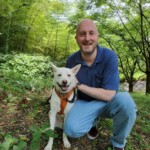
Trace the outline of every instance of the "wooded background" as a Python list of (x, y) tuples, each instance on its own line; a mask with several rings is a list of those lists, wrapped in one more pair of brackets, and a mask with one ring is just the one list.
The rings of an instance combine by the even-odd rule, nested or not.
[[(75, 27), (80, 20), (84, 18), (91, 18), (96, 22), (100, 35), (99, 44), (105, 47), (109, 47), (117, 53), (119, 60), (119, 71), (123, 76), (125, 81), (129, 83), (129, 92), (133, 91), (134, 84), (140, 79), (146, 80), (146, 89), (145, 93), (150, 93), (150, 2), (147, 0), (100, 0), (76, 0), (78, 1), (70, 0), (14, 0), (0, 0), (0, 55), (9, 54), (13, 52), (33, 54), (38, 53), (50, 57), (52, 61), (56, 61), (65, 64), (65, 61), (69, 54), (79, 49), (74, 39), (75, 33)], [(136, 79), (136, 74), (140, 74)]]

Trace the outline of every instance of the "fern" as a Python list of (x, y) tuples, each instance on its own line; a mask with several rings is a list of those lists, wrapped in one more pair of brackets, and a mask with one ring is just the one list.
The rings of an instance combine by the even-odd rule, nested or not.
[(42, 137), (46, 136), (48, 138), (49, 137), (53, 137), (53, 138), (57, 137), (57, 135), (53, 130), (49, 129), (49, 125), (42, 125), (42, 127), (41, 128), (36, 125), (30, 128), (32, 132), (32, 139), (30, 147), (30, 150), (39, 150), (40, 148), (40, 142)]

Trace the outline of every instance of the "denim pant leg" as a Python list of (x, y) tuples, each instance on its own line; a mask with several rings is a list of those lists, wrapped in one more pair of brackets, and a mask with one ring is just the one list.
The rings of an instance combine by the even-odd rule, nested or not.
[(107, 104), (107, 102), (101, 101), (95, 101), (97, 100), (89, 101), (77, 100), (71, 109), (68, 113), (65, 119), (64, 124), (64, 131), (69, 137), (76, 138), (80, 137), (87, 133), (91, 128), (94, 124), (96, 120), (99, 116)]
[(128, 92), (118, 92), (114, 98), (109, 102), (107, 104), (106, 109), (104, 115), (106, 117), (112, 117), (113, 119), (113, 135), (111, 139), (111, 142), (114, 147), (124, 148), (122, 147), (124, 147), (126, 143), (126, 139), (128, 135), (129, 135), (134, 124), (136, 119), (136, 115), (137, 109), (135, 104), (133, 100), (129, 94)]

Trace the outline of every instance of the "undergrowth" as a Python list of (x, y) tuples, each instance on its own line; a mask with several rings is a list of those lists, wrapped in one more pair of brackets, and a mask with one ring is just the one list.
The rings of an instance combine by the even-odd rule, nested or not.
[[(47, 99), (49, 96), (49, 91), (52, 86), (52, 74), (50, 66), (50, 61), (51, 61), (49, 57), (18, 54), (14, 53), (3, 56), (5, 55), (0, 55), (0, 120), (0, 150), (29, 150), (42, 149), (47, 144), (48, 140), (48, 136), (55, 137), (54, 144), (54, 150), (62, 150), (63, 145), (62, 140), (62, 133), (56, 133), (50, 130), (49, 131), (48, 119), (49, 103), (47, 106)], [(146, 95), (141, 92), (131, 93), (131, 94), (136, 104), (138, 109), (137, 118), (135, 125), (128, 139), (126, 147), (127, 150), (149, 150), (150, 148), (149, 138), (150, 128), (150, 95)], [(112, 120), (105, 119), (99, 121), (99, 138), (93, 141), (89, 141), (84, 137), (77, 139), (70, 139), (74, 149), (81, 150), (95, 150), (98, 144), (104, 145), (108, 144), (109, 138), (112, 134)]]

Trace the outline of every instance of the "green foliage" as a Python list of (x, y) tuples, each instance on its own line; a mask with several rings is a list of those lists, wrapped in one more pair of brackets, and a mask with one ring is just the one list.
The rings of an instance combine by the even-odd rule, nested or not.
[[(0, 139), (4, 139), (2, 138), (8, 131), (13, 135), (18, 133), (17, 137), (20, 137), (21, 141), (28, 141), (28, 145), (27, 149), (33, 150), (37, 150), (45, 146), (48, 140), (48, 137), (51, 136), (55, 138), (54, 143), (54, 149), (61, 149), (59, 146), (62, 146), (63, 144), (61, 136), (61, 132), (56, 131), (60, 136), (56, 138), (55, 137), (57, 136), (54, 131), (49, 130), (49, 125), (43, 125), (40, 127), (36, 125), (30, 128), (30, 131), (28, 128), (28, 120), (24, 119), (20, 121), (20, 117), (16, 117), (14, 121), (12, 123), (12, 118), (8, 118), (7, 116), (8, 114), (7, 110), (5, 110), (5, 114), (6, 116), (1, 115), (0, 117), (1, 121), (3, 116), (4, 120), (7, 118), (11, 123), (8, 124), (7, 128), (6, 128), (1, 125), (2, 129), (2, 133), (0, 133)], [(129, 150), (149, 150), (150, 148), (149, 142), (150, 124), (150, 95), (145, 95), (145, 94), (141, 92), (137, 92), (135, 93), (131, 93), (132, 96), (137, 106), (138, 110), (136, 122), (130, 135), (127, 139), (126, 149)], [(103, 147), (107, 145), (112, 134), (113, 124), (113, 120), (111, 119), (106, 119), (100, 118), (100, 121), (98, 122), (99, 138), (89, 143), (87, 140), (86, 136), (84, 136), (80, 138), (75, 140), (71, 140), (72, 145), (74, 150), (76, 148), (78, 144), (82, 145), (81, 150), (86, 149), (91, 149), (88, 147), (92, 145), (92, 149), (97, 149), (97, 147), (100, 143)], [(45, 117), (47, 113), (47, 106), (43, 105), (37, 101), (33, 101), (34, 107), (27, 107), (26, 110), (29, 114), (34, 113), (36, 113), (37, 119), (36, 121), (36, 117), (32, 117), (32, 120), (34, 120), (34, 124), (44, 123), (45, 121)], [(16, 126), (19, 124), (20, 122), (20, 126), (24, 126), (26, 132), (22, 131), (22, 128), (18, 128), (17, 131), (12, 129), (11, 125)], [(40, 110), (40, 116), (35, 112), (33, 112), (35, 109)], [(14, 105), (7, 105), (7, 108), (11, 109), (14, 108)], [(17, 144), (13, 144), (10, 150), (13, 150), (14, 145), (18, 146), (19, 141)], [(28, 136), (32, 131), (32, 138)], [(14, 110), (10, 112), (13, 114), (15, 112), (17, 110)], [(34, 97), (35, 99), (35, 96), (31, 94), (30, 96)], [(2, 149), (0, 147), (0, 150), (5, 150), (4, 148)], [(58, 147), (58, 143), (60, 143), (60, 144)], [(40, 94), (41, 98), (43, 97)], [(3, 114), (3, 108), (1, 111), (2, 111)], [(19, 113), (21, 113), (20, 110)], [(38, 91), (37, 94), (38, 96)]]
[(23, 54), (11, 53), (13, 54), (9, 54), (5, 55), (1, 54), (1, 58), (0, 59), (1, 64), (0, 69), (2, 69), (4, 74), (16, 73), (20, 74), (25, 78), (31, 78), (36, 77), (34, 78), (41, 76), (43, 78), (51, 75), (50, 68), (50, 57), (36, 56), (27, 54)]
[(42, 137), (46, 136), (48, 140), (49, 137), (53, 137), (53, 138), (57, 137), (57, 135), (53, 130), (49, 129), (49, 125), (42, 125), (42, 127), (41, 128), (36, 125), (30, 128), (32, 132), (32, 139), (30, 147), (30, 150), (36, 150), (40, 149), (40, 142)]
[[(129, 138), (129, 142), (132, 143), (132, 142), (135, 143), (134, 141), (137, 141), (137, 143), (139, 146), (140, 147), (136, 149), (142, 149), (140, 150), (146, 149), (150, 149), (149, 140), (149, 139), (143, 137), (149, 137), (150, 129), (150, 114), (149, 116), (150, 112), (150, 96), (149, 94), (145, 95), (144, 93), (139, 92), (137, 93), (131, 93), (132, 96), (137, 106), (138, 111), (137, 114), (137, 118), (135, 124), (134, 130), (132, 132), (130, 137)], [(129, 146), (129, 150), (132, 145), (128, 143), (127, 149)], [(133, 147), (132, 149), (134, 149)], [(144, 128), (141, 128), (142, 127)]]
[[(41, 128), (36, 125), (35, 125), (32, 127), (30, 129), (32, 133), (32, 139), (30, 147), (30, 150), (36, 150), (40, 149), (40, 142), (44, 137), (44, 139), (48, 139), (50, 137), (56, 138), (57, 136), (57, 135), (53, 130), (49, 129), (49, 125), (44, 124), (44, 125), (41, 126)], [(10, 135), (6, 135), (4, 138), (4, 142), (0, 144), (0, 150), (11, 150), (9, 149), (16, 150), (23, 150), (27, 148), (27, 143), (19, 139), (15, 138)]]
[(27, 147), (27, 143), (16, 138), (15, 138), (10, 135), (6, 135), (4, 139), (4, 142), (0, 144), (0, 149), (3, 150), (10, 150), (10, 148), (13, 150), (23, 150)]
[(75, 46), (74, 35), (69, 33), (68, 25), (65, 18), (70, 15), (71, 9), (72, 5), (66, 1), (44, 1), (40, 0), (36, 1), (35, 0), (25, 1), (15, 0), (17, 1), (8, 0), (6, 1), (2, 0), (0, 3), (0, 19), (1, 17), (0, 26), (0, 52), (7, 53), (14, 51), (26, 52), (31, 53), (36, 53), (34, 52), (40, 53), (51, 56), (54, 60), (58, 60), (62, 59), (70, 54), (70, 51), (74, 50), (76, 45)]
[(46, 57), (38, 55), (21, 54), (14, 53), (10, 54), (6, 54), (8, 55), (0, 54), (0, 75), (3, 80), (0, 83), (0, 87), (2, 87), (5, 91), (8, 90), (17, 90), (21, 91), (26, 89), (33, 90), (39, 90), (46, 87), (50, 87), (52, 83), (51, 77), (52, 75), (50, 64), (50, 57)]

